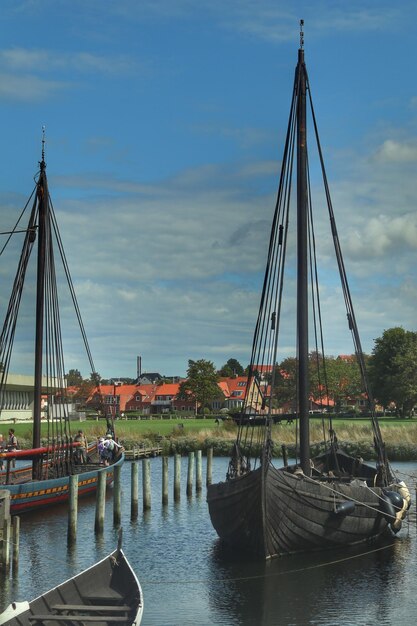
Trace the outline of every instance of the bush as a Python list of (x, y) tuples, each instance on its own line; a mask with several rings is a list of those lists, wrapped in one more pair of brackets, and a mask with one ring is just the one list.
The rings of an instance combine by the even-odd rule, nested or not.
[(230, 432), (235, 432), (237, 429), (237, 425), (235, 421), (229, 418), (223, 421), (222, 422), (222, 426), (225, 431)]

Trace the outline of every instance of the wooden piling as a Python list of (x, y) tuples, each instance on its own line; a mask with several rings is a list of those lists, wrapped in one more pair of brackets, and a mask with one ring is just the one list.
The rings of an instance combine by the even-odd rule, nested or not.
[(201, 492), (202, 488), (202, 451), (197, 449), (196, 454), (196, 491), (197, 493)]
[(138, 515), (139, 486), (138, 485), (138, 463), (134, 462), (131, 465), (131, 519), (133, 520), (137, 519)]
[(193, 451), (191, 451), (190, 453), (189, 451), (188, 462), (187, 481), (186, 492), (187, 496), (192, 496), (193, 488), (194, 463), (194, 456), (195, 456)]
[(13, 573), (17, 573), (19, 564), (19, 558), (20, 536), (20, 517), (14, 516), (12, 520), (13, 533), (12, 531), (13, 538), (12, 561)]
[(288, 463), (287, 448), (285, 444), (284, 443), (281, 447), (282, 453), (283, 463), (284, 467), (286, 467)]
[(206, 479), (206, 484), (207, 486), (212, 484), (212, 474), (213, 454), (213, 448), (208, 448), (207, 451), (207, 458)]
[(69, 544), (75, 543), (76, 539), (77, 531), (78, 500), (78, 475), (71, 475), (69, 478), (69, 502), (68, 519), (67, 542)]
[(105, 506), (106, 484), (106, 472), (100, 471), (102, 472), (98, 472), (98, 477), (96, 499), (95, 524), (95, 533), (97, 534), (102, 533), (104, 528)]
[(4, 571), (8, 572), (10, 564), (10, 555), (11, 533), (10, 499), (10, 493), (6, 490), (1, 490), (0, 493), (0, 566)]
[(174, 501), (177, 502), (180, 500), (181, 482), (181, 455), (176, 454), (174, 458)]
[(3, 541), (2, 552), (0, 555), (0, 563), (2, 567), (5, 571), (8, 571), (10, 566), (10, 554), (11, 532), (11, 521), (10, 517), (3, 520), (3, 528), (2, 539)]
[(162, 502), (163, 506), (168, 504), (168, 457), (163, 455), (162, 460)]
[(121, 493), (122, 489), (121, 482), (121, 465), (116, 465), (114, 468), (114, 477), (113, 500), (113, 523), (116, 527), (120, 526), (121, 522)]
[(146, 458), (142, 460), (142, 467), (143, 489), (143, 510), (145, 511), (151, 509), (151, 491), (150, 468), (150, 460)]

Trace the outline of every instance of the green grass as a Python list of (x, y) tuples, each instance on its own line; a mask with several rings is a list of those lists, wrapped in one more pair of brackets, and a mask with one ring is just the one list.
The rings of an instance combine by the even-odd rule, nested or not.
[[(222, 428), (215, 423), (215, 419), (205, 418), (207, 419), (163, 419), (141, 420), (117, 420), (115, 423), (116, 436), (122, 439), (138, 439), (158, 436), (158, 435), (166, 437), (172, 434), (192, 434), (204, 431)], [(81, 422), (71, 422), (71, 434), (75, 435), (78, 429), (82, 429), (88, 439), (104, 435), (106, 432), (106, 420), (88, 420)], [(33, 435), (33, 429), (31, 424), (27, 423), (9, 424), (0, 425), (0, 431), (3, 435), (5, 440), (7, 440), (9, 428), (14, 428), (16, 436), (19, 441), (28, 443), (32, 441)], [(47, 423), (41, 423), (41, 437), (46, 439), (48, 431)]]
[[(221, 422), (217, 425), (214, 418), (200, 419), (179, 419), (123, 420), (116, 420), (115, 425), (116, 436), (122, 441), (131, 442), (147, 440), (154, 441), (159, 437), (170, 438), (182, 438), (186, 437), (202, 441), (211, 438), (220, 438), (233, 441), (236, 433), (236, 426), (232, 423)], [(417, 420), (388, 418), (379, 421), (383, 437), (387, 444), (408, 444), (413, 445), (417, 443)], [(343, 418), (339, 420), (334, 420), (333, 425), (339, 441), (360, 442), (372, 442), (372, 429), (369, 420)], [(89, 441), (106, 433), (106, 420), (88, 420), (83, 422), (71, 422), (71, 432), (74, 436), (79, 428), (83, 429)], [(32, 425), (26, 424), (0, 425), (0, 430), (6, 441), (9, 427), (14, 427), (16, 436), (23, 447), (30, 447), (32, 440)], [(294, 443), (296, 423), (290, 424), (283, 423), (273, 427), (273, 439), (278, 443), (289, 444)], [(321, 419), (312, 419), (310, 423), (310, 437), (313, 444), (325, 439)], [(47, 424), (41, 424), (41, 438), (47, 438)]]

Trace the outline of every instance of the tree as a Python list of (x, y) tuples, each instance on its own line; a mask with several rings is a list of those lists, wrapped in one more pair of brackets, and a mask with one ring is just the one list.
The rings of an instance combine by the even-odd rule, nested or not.
[(67, 386), (74, 386), (78, 387), (82, 384), (83, 380), (83, 379), (79, 370), (77, 369), (70, 369), (66, 377), (67, 382)]
[(288, 357), (276, 366), (274, 376), (275, 376), (274, 393), (273, 398), (281, 408), (285, 404), (291, 405), (291, 410), (296, 410), (297, 369), (297, 360), (293, 357)]
[(87, 400), (90, 396), (95, 388), (95, 385), (88, 379), (83, 379), (79, 385), (77, 391), (74, 396), (74, 400), (80, 405), (78, 406), (84, 406)]
[(382, 337), (376, 339), (370, 363), (370, 376), (374, 393), (380, 404), (386, 407), (393, 401), (398, 411), (401, 415), (408, 415), (417, 402), (417, 332), (407, 331), (400, 327), (395, 327), (384, 331)]
[[(322, 355), (312, 352), (309, 356), (310, 399), (316, 402), (322, 401), (324, 407), (328, 398), (334, 401), (336, 407), (340, 408), (348, 400), (359, 397), (364, 390), (364, 386), (361, 380), (360, 371), (355, 356), (347, 360), (328, 356), (323, 359)], [(276, 368), (275, 373), (274, 398), (279, 406), (290, 405), (295, 409), (297, 392), (297, 360), (293, 357), (287, 357)]]
[(320, 354), (319, 358), (315, 352), (310, 355), (310, 387), (312, 396), (316, 401), (323, 400), (325, 405), (327, 395), (329, 399), (334, 401), (335, 407), (338, 410), (349, 401), (356, 400), (365, 390), (356, 356), (352, 354), (348, 359), (338, 357), (326, 356), (324, 360)]
[(95, 386), (99, 386), (101, 381), (101, 376), (96, 372), (92, 372), (90, 375), (90, 382)]
[(197, 361), (188, 360), (187, 380), (181, 383), (177, 397), (179, 399), (190, 399), (190, 395), (194, 399), (199, 408), (198, 410), (202, 412), (209, 403), (219, 395), (219, 388), (217, 384), (218, 378), (214, 365), (211, 361), (201, 359)]
[(235, 358), (230, 358), (222, 367), (219, 371), (218, 374), (223, 377), (227, 377), (242, 376), (244, 375), (244, 369), (240, 363)]

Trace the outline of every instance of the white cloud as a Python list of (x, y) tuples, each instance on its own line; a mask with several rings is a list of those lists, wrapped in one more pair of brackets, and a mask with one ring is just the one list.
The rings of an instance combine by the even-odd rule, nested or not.
[(254, 3), (250, 0), (243, 2), (228, 3), (228, 10), (224, 11), (219, 18), (224, 25), (231, 29), (245, 32), (255, 37), (273, 42), (294, 41), (298, 28), (300, 16), (305, 19), (304, 29), (310, 39), (329, 32), (343, 32), (374, 31), (394, 27), (401, 16), (400, 9), (390, 6), (385, 6), (383, 10), (371, 2), (350, 1), (348, 6), (344, 3), (324, 2), (319, 13), (315, 4), (305, 4), (295, 10), (293, 5), (288, 2), (278, 4), (269, 0)]
[[(274, 164), (255, 162), (229, 169), (211, 164), (182, 172), (176, 177), (149, 184), (109, 177), (74, 176), (54, 178), (50, 188), (79, 302), (98, 370), (104, 376), (134, 374), (136, 355), (142, 354), (146, 369), (162, 370), (167, 374), (185, 374), (188, 358), (209, 358), (219, 366), (232, 356), (247, 365), (258, 304), (275, 199), (275, 194), (260, 194), (256, 181), (262, 182)], [(365, 351), (370, 352), (375, 338), (394, 324), (414, 330), (417, 287), (414, 269), (417, 243), (417, 219), (414, 207), (413, 184), (404, 170), (376, 169), (373, 159), (352, 159), (348, 178), (330, 185), (340, 238)], [(321, 217), (317, 226), (317, 250), (326, 263), (319, 266), (320, 280), (324, 284), (323, 301), (330, 304), (326, 325), (332, 332), (326, 347), (331, 354), (346, 353), (352, 348), (346, 326), (346, 318), (329, 283), (331, 239), (328, 234), (327, 217)], [(66, 368), (77, 367), (75, 345), (71, 334)], [(283, 334), (285, 349), (280, 354), (282, 359), (291, 344), (290, 335)], [(284, 319), (291, 319), (291, 300), (285, 304)], [(70, 189), (72, 199), (55, 199)], [(109, 350), (115, 357), (117, 372), (109, 359)]]
[(35, 102), (45, 100), (57, 93), (60, 93), (68, 88), (70, 84), (65, 81), (46, 80), (33, 75), (26, 74), (22, 75), (16, 75), (5, 73), (0, 73), (0, 99), (24, 102)]
[[(147, 189), (149, 196), (118, 200), (117, 223), (110, 219), (115, 202), (98, 201), (94, 212), (99, 222), (94, 234), (102, 244), (99, 253), (87, 264), (84, 259), (85, 242), (73, 241), (77, 274), (100, 276), (100, 268), (106, 268), (106, 277), (111, 282), (117, 279), (118, 289), (130, 295), (129, 303), (118, 312), (120, 326), (132, 329), (146, 355), (152, 354), (154, 342), (158, 342), (169, 364), (172, 351), (186, 363), (187, 359), (205, 356), (214, 360), (220, 365), (227, 345), (234, 345), (233, 355), (247, 363), (258, 302), (274, 202), (273, 196), (245, 197), (237, 187), (240, 173), (230, 179), (230, 188), (211, 189), (216, 168), (210, 166)], [(357, 181), (345, 182), (342, 194), (337, 186), (338, 211), (344, 226), (339, 233), (356, 301), (357, 313), (365, 334), (364, 350), (371, 351), (373, 339), (392, 323), (398, 324), (399, 297), (403, 299), (401, 320), (405, 327), (413, 328), (416, 283), (409, 262), (415, 257), (417, 242), (417, 219), (412, 211), (393, 216), (389, 214), (368, 215), (355, 201), (356, 194), (362, 195), (362, 203), (378, 201), (377, 186), (369, 180), (371, 169), (364, 171), (360, 163), (364, 184), (359, 189)], [(343, 313), (336, 319), (335, 293), (330, 289), (327, 298), (332, 305), (329, 326), (333, 330), (328, 350), (332, 353), (348, 352), (351, 346)], [(64, 222), (74, 220), (74, 209), (64, 215)], [(135, 223), (135, 241), (124, 236), (133, 229)], [(396, 282), (398, 292), (389, 286), (390, 278)], [(258, 168), (249, 164), (244, 166), (255, 173)], [(347, 336), (341, 350), (340, 340), (343, 334)], [(175, 336), (172, 332), (173, 317), (175, 321)], [(401, 185), (397, 179), (396, 196)], [(262, 177), (265, 169), (258, 167)], [(363, 281), (367, 288), (361, 293)]]
[[(289, 99), (292, 75), (287, 72), (297, 46), (298, 18), (293, 3), (205, 0), (137, 2), (122, 0), (116, 3), (76, 0), (69, 4), (35, 0), (10, 3), (4, 24), (12, 12), (25, 8), (13, 23), (17, 33), (0, 53), (0, 98), (6, 101), (42, 103), (42, 107), (11, 107), (5, 143), (8, 147), (8, 166), (2, 190), (21, 188), (24, 157), (32, 166), (39, 154), (28, 156), (30, 127), (45, 122), (60, 152), (51, 169), (50, 189), (84, 320), (99, 371), (103, 376), (134, 374), (137, 354), (144, 356), (144, 367), (172, 374), (185, 372), (188, 358), (212, 358), (219, 366), (232, 356), (247, 364), (259, 298), (279, 171), (271, 141), (285, 132), (287, 109), (281, 126), (280, 101)], [(334, 34), (339, 35), (344, 50), (353, 50), (344, 60), (338, 53), (346, 71), (340, 84), (318, 66), (317, 83), (326, 81), (321, 103), (328, 107), (324, 117), (331, 145), (342, 139), (345, 158), (333, 162), (329, 179), (341, 243), (366, 350), (370, 351), (373, 339), (394, 323), (411, 329), (415, 326), (416, 280), (414, 273), (417, 235), (414, 173), (417, 150), (414, 129), (389, 108), (395, 100), (414, 104), (409, 95), (385, 85), (374, 97), (385, 106), (367, 105), (370, 92), (357, 81), (352, 89), (343, 91), (341, 123), (332, 107), (336, 94), (360, 74), (363, 51), (374, 53), (376, 39), (341, 37), (346, 32), (394, 33), (399, 15), (407, 15), (408, 2), (397, 5), (354, 0), (347, 3), (324, 1), (318, 8), (303, 2), (307, 38), (322, 39), (310, 51), (333, 71)], [(332, 310), (327, 318), (332, 333), (330, 353), (350, 351), (341, 338), (347, 320), (336, 303), (327, 218), (321, 217), (317, 225), (317, 242), (324, 269), (320, 279), (327, 287), (323, 297)], [(61, 42), (48, 28), (39, 39), (32, 23), (41, 6), (63, 38)], [(145, 69), (139, 56), (145, 51), (161, 71), (144, 82), (135, 79)], [(74, 337), (64, 330), (69, 343), (67, 367), (78, 367)], [(359, 100), (367, 135), (351, 121)], [(283, 46), (271, 49), (270, 42), (293, 41), (290, 58)], [(2, 256), (0, 300), (3, 306), (6, 262)], [(251, 86), (258, 78), (272, 83), (262, 92)], [(393, 53), (391, 49), (382, 56), (383, 72)], [(0, 214), (2, 224), (10, 220), (9, 200), (7, 220), (4, 205)], [(385, 113), (398, 122), (398, 129), (381, 117)], [(285, 316), (291, 318), (292, 298), (285, 305)], [(285, 350), (290, 348), (290, 336), (283, 335)], [(64, 301), (64, 317), (67, 322), (69, 302)], [(224, 57), (225, 68), (212, 65)], [(27, 47), (12, 45), (27, 40)], [(260, 146), (265, 160), (258, 158)]]
[(386, 163), (394, 162), (392, 163), (400, 163), (413, 162), (417, 161), (417, 140), (410, 142), (401, 142), (390, 139), (388, 139), (377, 149), (374, 160)]
[(41, 49), (32, 49), (17, 47), (0, 51), (0, 66), (10, 71), (35, 71), (39, 73), (48, 73), (65, 70), (76, 71), (80, 73), (97, 72), (104, 74), (127, 74), (137, 69), (137, 63), (128, 55), (111, 55), (105, 56), (92, 53), (87, 51), (69, 52)]
[(103, 56), (87, 52), (66, 53), (49, 50), (17, 48), (13, 48), (0, 51), (0, 99), (22, 102), (39, 102), (46, 101), (53, 96), (72, 89), (79, 88), (78, 80), (89, 74), (95, 74), (125, 76), (145, 71), (145, 64), (139, 65), (128, 56), (119, 55)]

